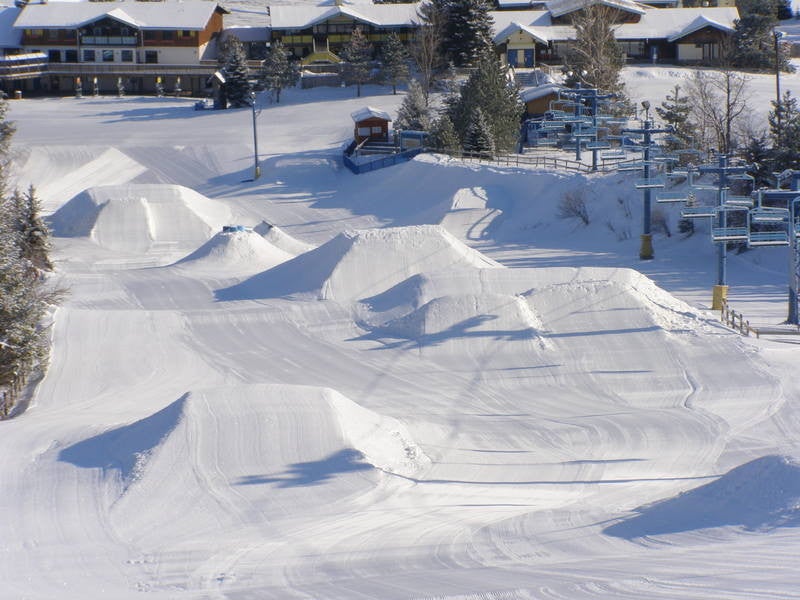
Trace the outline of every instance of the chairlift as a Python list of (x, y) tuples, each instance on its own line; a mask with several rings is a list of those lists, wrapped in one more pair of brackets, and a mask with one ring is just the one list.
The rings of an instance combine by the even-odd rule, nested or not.
[(742, 241), (747, 241), (749, 238), (749, 232), (747, 227), (714, 227), (711, 232), (713, 242)]
[(759, 207), (752, 210), (750, 214), (751, 223), (770, 223), (783, 222), (787, 220), (789, 216), (789, 209), (766, 207)]
[(746, 226), (727, 226), (727, 225), (712, 227), (711, 233), (713, 242), (741, 241), (745, 241), (749, 240), (750, 228), (749, 210), (745, 207), (723, 206), (716, 207), (716, 213), (720, 218), (727, 213), (740, 212), (744, 213), (746, 220)]
[(642, 178), (635, 181), (634, 186), (637, 189), (648, 189), (665, 188), (665, 182), (663, 178), (659, 177), (645, 177), (647, 178)]
[(748, 246), (784, 246), (789, 245), (789, 239), (786, 231), (763, 231), (755, 232), (751, 231), (748, 240)]
[(681, 211), (681, 217), (685, 219), (716, 217), (716, 207), (710, 206), (686, 206)]
[(754, 204), (754, 200), (748, 196), (730, 195), (725, 198), (724, 204), (730, 207), (737, 207), (752, 208)]
[(689, 202), (689, 194), (685, 191), (664, 191), (662, 192), (658, 192), (656, 196), (656, 201), (660, 203), (668, 203)]
[(620, 149), (612, 149), (607, 151), (601, 152), (601, 158), (604, 160), (621, 160), (627, 157), (626, 153)]

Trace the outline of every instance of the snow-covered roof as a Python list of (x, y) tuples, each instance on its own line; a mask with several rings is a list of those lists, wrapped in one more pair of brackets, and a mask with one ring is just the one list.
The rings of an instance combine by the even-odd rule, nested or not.
[[(700, 8), (647, 8), (636, 23), (624, 23), (614, 26), (615, 37), (620, 40), (666, 39), (672, 42), (701, 28), (709, 25), (724, 31), (733, 31), (735, 20), (740, 18), (736, 7), (702, 7)], [(500, 43), (509, 35), (519, 30), (527, 33), (540, 44), (543, 40), (552, 41), (575, 40), (575, 29), (570, 25), (553, 25), (548, 11), (493, 11), (495, 42)]]
[(77, 28), (105, 17), (109, 17), (140, 29), (168, 29), (203, 30), (216, 10), (228, 11), (213, 2), (198, 0), (163, 0), (159, 2), (141, 2), (126, 0), (120, 0), (115, 2), (50, 2), (42, 4), (32, 4), (25, 6), (17, 18), (14, 26), (19, 29), (32, 29)]
[(645, 10), (640, 4), (631, 0), (551, 0), (546, 3), (547, 7), (550, 12), (552, 17), (558, 17), (581, 9), (591, 4), (600, 4), (619, 9), (626, 12), (630, 12), (638, 14), (643, 14)]
[(547, 32), (552, 26), (552, 22), (550, 17), (550, 13), (544, 10), (521, 10), (517, 11), (490, 11), (493, 21), (493, 27), (494, 39), (496, 43), (500, 43), (518, 30), (522, 30), (532, 34), (532, 32), (543, 39), (551, 39)]
[(0, 48), (19, 48), (21, 41), (21, 31), (14, 28), (14, 23), (22, 9), (15, 7), (9, 7), (7, 8), (0, 8)]
[(531, 36), (535, 41), (544, 44), (546, 44), (550, 41), (546, 34), (547, 30), (547, 27), (540, 27), (530, 26), (514, 21), (513, 21), (502, 30), (494, 36), (493, 40), (495, 44), (503, 43), (506, 40), (512, 35), (520, 31), (524, 32)]
[(520, 93), (520, 97), (523, 102), (527, 102), (545, 97), (551, 94), (557, 94), (558, 92), (567, 88), (561, 85), (553, 83), (546, 84), (524, 89)]
[(710, 27), (732, 33), (736, 28), (731, 24), (726, 24), (710, 18), (706, 15), (700, 15), (684, 28), (684, 29), (668, 38), (668, 41), (673, 42), (705, 28)]
[(356, 5), (317, 6), (299, 5), (279, 5), (270, 7), (270, 19), (272, 28), (281, 30), (304, 29), (336, 17), (345, 16), (361, 22), (382, 27), (391, 27), (410, 26), (419, 22), (418, 9), (419, 4), (360, 4)]
[(390, 121), (392, 120), (390, 115), (386, 112), (376, 108), (367, 106), (351, 113), (351, 116), (356, 123), (369, 118), (378, 118)]

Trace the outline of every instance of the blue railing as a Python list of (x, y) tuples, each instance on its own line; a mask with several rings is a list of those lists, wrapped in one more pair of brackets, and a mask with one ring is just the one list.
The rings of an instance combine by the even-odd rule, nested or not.
[(343, 158), (345, 166), (355, 174), (360, 174), (387, 167), (411, 160), (415, 156), (423, 152), (425, 148), (419, 147), (375, 159), (368, 162), (360, 163), (355, 163), (347, 152), (344, 153)]

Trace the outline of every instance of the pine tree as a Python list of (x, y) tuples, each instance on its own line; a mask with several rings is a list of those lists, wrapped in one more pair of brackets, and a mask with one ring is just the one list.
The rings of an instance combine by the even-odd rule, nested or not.
[(249, 71), (245, 49), (240, 40), (235, 35), (229, 35), (223, 43), (220, 52), (219, 63), (225, 78), (224, 88), (228, 103), (235, 108), (249, 106), (251, 87), (249, 81)]
[(673, 89), (672, 95), (667, 94), (665, 101), (661, 103), (661, 106), (655, 108), (656, 112), (663, 121), (674, 128), (674, 136), (677, 140), (668, 142), (669, 149), (675, 149), (680, 147), (684, 147), (688, 144), (691, 137), (691, 130), (688, 122), (691, 109), (688, 96), (684, 95), (680, 96), (680, 86), (676, 85)]
[(430, 119), (429, 110), (425, 100), (421, 85), (415, 80), (411, 80), (408, 87), (408, 91), (399, 108), (397, 116), (394, 122), (395, 129), (416, 130), (425, 131), (429, 129), (430, 125)]
[(451, 120), (460, 139), (466, 139), (467, 130), (475, 120), (474, 113), (479, 108), (489, 127), (495, 150), (499, 152), (513, 151), (518, 139), (522, 109), (517, 87), (509, 80), (506, 69), (493, 52), (486, 52), (478, 62), (477, 67), (472, 73), (466, 83), (462, 86), (458, 95), (445, 99), (445, 111)]
[(279, 39), (272, 46), (266, 56), (261, 69), (259, 79), (264, 88), (272, 91), (275, 95), (276, 102), (280, 103), (280, 97), (282, 89), (292, 87), (296, 84), (300, 77), (300, 71), (299, 67), (295, 61), (290, 61), (287, 51)]
[[(33, 369), (42, 367), (47, 357), (49, 336), (43, 325), (44, 318), (51, 305), (57, 302), (63, 292), (50, 286), (41, 271), (52, 268), (48, 257), (49, 234), (40, 216), (39, 204), (32, 187), (27, 194), (0, 195), (0, 393), (11, 393), (12, 384), (22, 382)], [(15, 127), (5, 119), (8, 104), (0, 99), (0, 167), (5, 168), (8, 158), (8, 149)], [(9, 404), (5, 403), (0, 409), (0, 419), (8, 416)], [(6, 174), (0, 169), (0, 189), (5, 190)]]
[(772, 150), (768, 145), (766, 135), (755, 135), (750, 138), (745, 146), (742, 154), (745, 161), (750, 166), (748, 170), (748, 174), (754, 177), (754, 188), (767, 187), (771, 187), (774, 182), (772, 177), (774, 160)]
[(445, 6), (445, 12), (447, 16), (446, 37), (446, 45), (448, 57), (456, 66), (472, 66), (481, 58), (487, 48), (492, 48), (492, 37), (493, 21), (489, 12), (490, 6), (486, 0), (447, 0)]
[[(774, 162), (772, 166), (775, 171), (782, 171), (788, 169), (800, 169), (800, 110), (797, 99), (790, 92), (786, 91), (779, 104), (772, 102), (773, 110), (768, 114), (768, 119), (773, 146), (772, 154)], [(778, 123), (778, 117), (780, 113), (780, 127)]]
[(404, 81), (408, 80), (409, 74), (408, 62), (409, 58), (408, 52), (397, 34), (393, 32), (388, 35), (385, 45), (382, 50), (383, 76), (392, 86), (393, 95), (397, 93), (397, 84)]
[(357, 87), (357, 96), (361, 97), (361, 86), (367, 82), (370, 77), (370, 63), (372, 56), (373, 48), (359, 26), (353, 30), (350, 40), (342, 52), (342, 58), (346, 61), (344, 67), (344, 78), (348, 85), (355, 83)]
[(431, 133), (426, 144), (432, 148), (450, 154), (458, 153), (462, 148), (462, 144), (451, 120), (447, 114), (443, 114), (433, 122)]
[(489, 157), (493, 156), (495, 149), (492, 132), (482, 110), (477, 106), (474, 111), (472, 111), (470, 120), (465, 133), (463, 146), (465, 152), (472, 156)]

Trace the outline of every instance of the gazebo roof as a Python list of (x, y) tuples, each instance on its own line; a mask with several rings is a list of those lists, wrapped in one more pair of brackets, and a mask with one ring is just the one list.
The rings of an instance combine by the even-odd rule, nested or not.
[(379, 118), (388, 121), (392, 120), (390, 115), (386, 112), (376, 108), (367, 106), (351, 113), (351, 116), (356, 123), (371, 118)]

